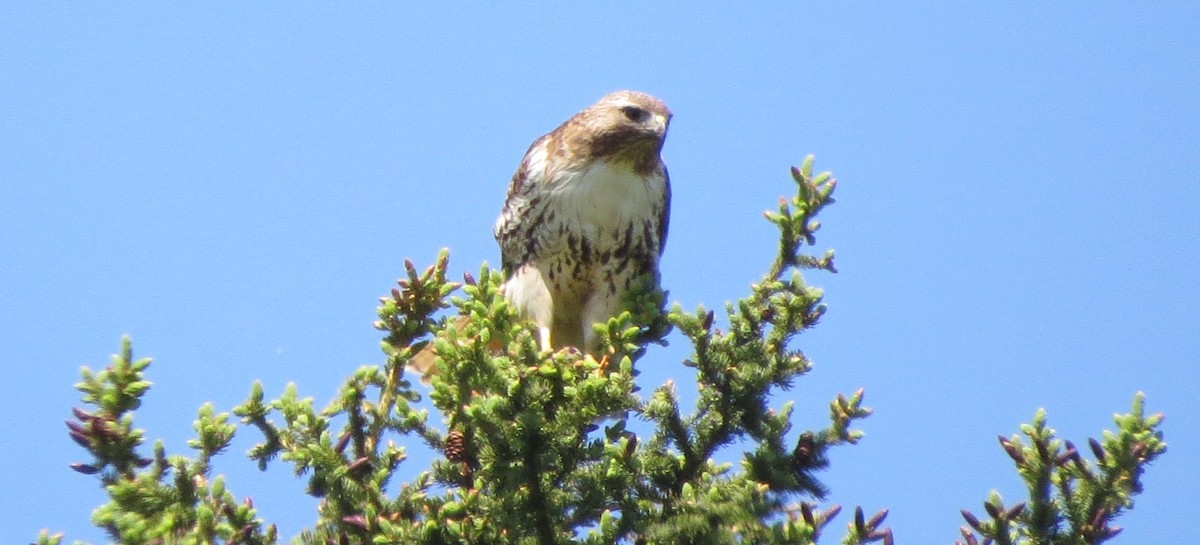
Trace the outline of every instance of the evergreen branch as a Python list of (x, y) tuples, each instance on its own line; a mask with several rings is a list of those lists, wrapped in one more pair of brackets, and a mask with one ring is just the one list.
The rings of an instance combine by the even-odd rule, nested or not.
[[(93, 522), (107, 532), (114, 541), (130, 544), (149, 544), (175, 540), (177, 536), (190, 535), (204, 542), (229, 542), (256, 544), (274, 543), (277, 537), (274, 525), (264, 527), (248, 497), (239, 503), (227, 489), (223, 476), (211, 477), (211, 458), (227, 449), (236, 428), (228, 422), (228, 413), (216, 413), (210, 403), (201, 407), (194, 425), (197, 436), (187, 442), (196, 453), (194, 458), (167, 455), (162, 443), (154, 444), (154, 458), (143, 457), (137, 453), (145, 433), (133, 427), (133, 411), (139, 407), (150, 386), (143, 373), (152, 362), (148, 357), (134, 361), (131, 340), (122, 338), (120, 353), (112, 357), (111, 364), (99, 373), (85, 367), (80, 371), (83, 379), (76, 387), (83, 393), (83, 402), (96, 408), (91, 412), (74, 408), (76, 421), (68, 423), (70, 437), (93, 454), (94, 462), (73, 464), (72, 468), (83, 474), (97, 475), (111, 500), (93, 512)], [(43, 533), (38, 543), (58, 543), (61, 537)]]
[(1131, 412), (1114, 416), (1118, 432), (1104, 431), (1104, 442), (1088, 439), (1096, 462), (1086, 462), (1071, 441), (1060, 441), (1046, 424), (1045, 410), (1036, 412), (1033, 423), (1020, 426), (1028, 444), (1020, 436), (1000, 437), (1001, 446), (1014, 462), (1029, 491), (1029, 500), (1007, 508), (1001, 502), (999, 495), (993, 491), (983, 506), (991, 520), (981, 520), (971, 512), (963, 510), (962, 514), (967, 523), (961, 530), (966, 545), (976, 545), (980, 538), (1002, 545), (1093, 545), (1105, 542), (1120, 533), (1120, 527), (1110, 525), (1123, 511), (1133, 506), (1133, 497), (1141, 492), (1140, 476), (1151, 462), (1167, 450), (1159, 428), (1164, 418), (1161, 414), (1146, 416), (1144, 412), (1144, 395), (1140, 392), (1134, 397)]

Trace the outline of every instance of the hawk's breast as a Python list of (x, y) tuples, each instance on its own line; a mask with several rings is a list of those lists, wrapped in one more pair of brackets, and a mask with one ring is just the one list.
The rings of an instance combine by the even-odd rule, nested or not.
[[(595, 161), (577, 172), (566, 173), (550, 185), (551, 198), (558, 203), (559, 214), (567, 229), (577, 230), (582, 235), (612, 239), (628, 226), (637, 226), (648, 221), (656, 224), (662, 211), (666, 182), (661, 174), (644, 176), (636, 173), (623, 164), (614, 165), (604, 161)], [(645, 242), (657, 245), (657, 240)]]

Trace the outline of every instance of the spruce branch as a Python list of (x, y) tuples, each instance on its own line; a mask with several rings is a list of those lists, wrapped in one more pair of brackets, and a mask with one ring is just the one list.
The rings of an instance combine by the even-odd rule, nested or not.
[(1000, 437), (1000, 445), (1013, 461), (1029, 492), (1029, 500), (1005, 507), (994, 490), (983, 506), (990, 519), (983, 520), (966, 509), (961, 512), (968, 525), (960, 529), (966, 545), (994, 542), (999, 545), (1093, 545), (1105, 542), (1120, 533), (1121, 528), (1109, 524), (1126, 510), (1133, 507), (1133, 498), (1142, 491), (1140, 477), (1151, 462), (1167, 450), (1160, 428), (1164, 418), (1161, 414), (1146, 416), (1144, 409), (1144, 393), (1135, 394), (1130, 412), (1114, 415), (1117, 431), (1103, 431), (1103, 441), (1088, 439), (1095, 461), (1086, 461), (1072, 442), (1059, 440), (1048, 425), (1045, 410), (1037, 410), (1032, 423), (1021, 425), (1022, 436)]
[[(151, 385), (143, 374), (152, 362), (147, 358), (134, 360), (131, 342), (128, 337), (122, 339), (120, 352), (112, 357), (110, 365), (97, 373), (85, 367), (81, 370), (82, 380), (75, 387), (83, 393), (83, 402), (94, 410), (72, 409), (76, 420), (67, 422), (70, 437), (90, 452), (93, 462), (72, 464), (73, 470), (98, 477), (111, 500), (93, 512), (93, 523), (105, 530), (118, 543), (141, 544), (186, 541), (182, 536), (190, 536), (198, 542), (214, 542), (261, 544), (275, 543), (277, 537), (274, 525), (265, 525), (258, 519), (250, 498), (239, 501), (227, 490), (224, 477), (211, 475), (211, 458), (227, 449), (236, 429), (226, 413), (216, 413), (210, 403), (201, 407), (194, 425), (196, 436), (187, 443), (196, 453), (194, 457), (167, 454), (161, 442), (155, 444), (153, 457), (144, 457), (138, 451), (143, 441), (144, 431), (134, 427), (134, 411), (139, 408)], [(38, 543), (58, 543), (61, 537), (42, 533)]]

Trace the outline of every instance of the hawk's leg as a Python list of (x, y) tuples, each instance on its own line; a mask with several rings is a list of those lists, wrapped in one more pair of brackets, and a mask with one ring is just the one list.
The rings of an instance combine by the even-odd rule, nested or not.
[(551, 347), (551, 326), (553, 322), (553, 301), (544, 273), (532, 264), (525, 264), (518, 268), (504, 286), (505, 297), (522, 317), (533, 321), (537, 329), (539, 346), (542, 351), (549, 351)]
[(598, 353), (601, 342), (593, 327), (597, 324), (603, 324), (620, 312), (620, 296), (615, 284), (610, 283), (606, 286), (600, 286), (588, 299), (584, 306), (582, 335), (583, 343), (582, 350), (593, 355)]

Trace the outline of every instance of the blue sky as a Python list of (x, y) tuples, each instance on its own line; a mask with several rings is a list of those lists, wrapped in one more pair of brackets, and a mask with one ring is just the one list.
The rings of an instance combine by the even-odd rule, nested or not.
[[(1078, 443), (1099, 433), (1139, 390), (1147, 392), (1149, 410), (1165, 412), (1169, 452), (1145, 475), (1145, 487), (1118, 543), (1168, 542), (1190, 535), (1199, 459), (1200, 259), (1200, 9), (1194, 3), (1005, 3), (999, 7), (943, 2), (883, 8), (861, 4), (683, 8), (667, 4), (461, 6), (453, 10), (394, 4), (331, 6), (268, 4), (13, 4), (0, 19), (0, 347), (6, 378), (0, 386), (0, 544), (27, 543), (45, 526), (97, 544), (105, 540), (87, 521), (104, 496), (91, 480), (66, 468), (84, 454), (64, 433), (79, 365), (102, 367), (128, 333), (138, 354), (154, 357), (152, 390), (138, 421), (175, 453), (185, 450), (196, 408), (207, 400), (226, 410), (241, 401), (257, 378), (276, 396), (290, 380), (322, 406), (353, 368), (382, 361), (372, 322), (376, 301), (402, 273), (402, 258), (428, 264), (441, 246), (451, 248), (454, 271), (472, 271), (499, 258), (490, 230), (512, 172), (529, 142), (609, 91), (630, 87), (660, 96), (676, 113), (664, 153), (672, 174), (674, 201), (663, 279), (673, 301), (717, 307), (742, 295), (768, 264), (775, 239), (760, 213), (792, 190), (786, 170), (810, 152), (839, 178), (838, 203), (826, 213), (818, 249), (836, 248), (840, 275), (809, 274), (831, 306), (822, 326), (799, 339), (817, 369), (778, 400), (795, 399), (797, 424), (819, 424), (833, 395), (865, 386), (873, 415), (861, 446), (836, 451), (825, 479), (836, 503), (885, 508), (900, 543), (952, 543), (964, 508), (976, 509), (992, 487), (1014, 502), (1023, 495), (1011, 463), (995, 442), (1045, 406), (1059, 434)], [(313, 503), (282, 464), (262, 475), (240, 455), (255, 437), (246, 432), (220, 466), (236, 495), (246, 495), (290, 537), (314, 519)], [(686, 356), (680, 339), (644, 359), (643, 386), (691, 379), (674, 361)]]

